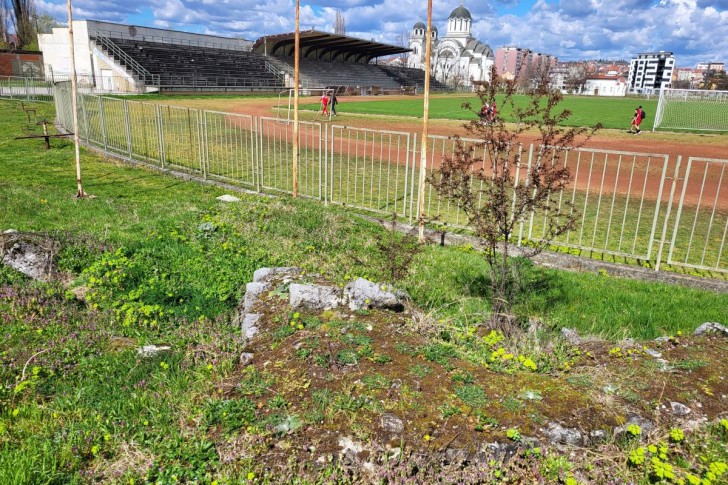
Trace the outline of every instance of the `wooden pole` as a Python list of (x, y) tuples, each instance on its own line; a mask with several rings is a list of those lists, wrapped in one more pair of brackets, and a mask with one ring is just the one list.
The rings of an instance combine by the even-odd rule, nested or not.
[(432, 0), (428, 0), (427, 24), (426, 39), (424, 92), (423, 111), (423, 123), (421, 143), (421, 153), (418, 194), (419, 193), (418, 215), (419, 233), (419, 243), (425, 242), (424, 231), (425, 201), (425, 190), (427, 159), (428, 128), (429, 112), (430, 72), (432, 36)]
[(293, 184), (292, 194), (294, 198), (298, 196), (298, 171), (299, 149), (299, 81), (300, 59), (300, 0), (296, 0), (295, 9), (295, 30), (294, 53), (294, 115), (293, 138), (293, 164), (292, 168)]
[(77, 80), (75, 60), (75, 52), (73, 32), (73, 28), (72, 5), (71, 0), (68, 0), (67, 4), (68, 12), (69, 34), (71, 70), (71, 99), (73, 118), (74, 141), (77, 184), (77, 198), (82, 198), (86, 195), (83, 190), (80, 159), (80, 148), (77, 103)]

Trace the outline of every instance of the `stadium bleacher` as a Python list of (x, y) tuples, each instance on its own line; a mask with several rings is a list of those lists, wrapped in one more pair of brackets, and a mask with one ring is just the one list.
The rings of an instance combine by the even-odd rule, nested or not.
[[(151, 76), (138, 76), (141, 81), (148, 84), (152, 83), (164, 90), (208, 90), (277, 91), (281, 90), (292, 81), (293, 59), (289, 57), (275, 57), (246, 51), (163, 43), (122, 38), (98, 38), (96, 43), (109, 56), (114, 57), (120, 65), (134, 64), (135, 69), (147, 71)], [(375, 94), (405, 92), (409, 93), (420, 92), (424, 84), (424, 71), (410, 68), (348, 62), (331, 62), (304, 58), (300, 60), (300, 84), (305, 87), (318, 87), (330, 85), (341, 86), (343, 91), (349, 94)], [(431, 77), (431, 89), (435, 91), (447, 89), (445, 85)], [(135, 70), (128, 66), (130, 72)]]
[[(112, 39), (111, 42), (150, 73), (157, 76), (156, 81), (161, 88), (187, 88), (194, 89), (203, 88), (208, 89), (217, 87), (256, 91), (263, 90), (280, 90), (284, 88), (284, 79), (279, 70), (273, 67), (264, 56), (250, 52), (198, 46), (190, 46), (124, 39)], [(124, 59), (116, 59), (120, 64), (124, 65)], [(114, 54), (104, 49), (109, 56)]]

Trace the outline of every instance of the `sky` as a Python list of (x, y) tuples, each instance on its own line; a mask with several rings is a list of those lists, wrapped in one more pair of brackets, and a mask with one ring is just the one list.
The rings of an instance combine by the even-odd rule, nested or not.
[[(504, 46), (516, 46), (555, 56), (564, 61), (596, 59), (629, 60), (641, 52), (672, 51), (678, 67), (694, 67), (699, 62), (728, 62), (728, 0), (463, 0), (463, 4), (473, 16), (472, 35), (495, 49)], [(146, 0), (72, 0), (75, 20), (89, 19), (256, 40), (260, 36), (291, 32), (295, 30), (295, 0)], [(300, 0), (300, 28), (332, 32), (338, 8), (346, 21), (346, 35), (398, 45), (407, 37), (416, 21), (427, 21), (427, 1), (421, 0)], [(461, 4), (461, 0), (433, 0), (433, 25), (444, 38), (449, 14)], [(38, 13), (49, 13), (61, 22), (67, 23), (67, 0), (34, 0)]]

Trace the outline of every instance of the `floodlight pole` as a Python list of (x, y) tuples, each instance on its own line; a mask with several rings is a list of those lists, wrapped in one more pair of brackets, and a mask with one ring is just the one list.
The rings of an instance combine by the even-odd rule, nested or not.
[(82, 198), (86, 195), (83, 190), (80, 159), (80, 152), (79, 129), (77, 107), (77, 81), (75, 59), (75, 52), (73, 32), (73, 28), (72, 5), (71, 0), (68, 0), (67, 5), (68, 10), (69, 32), (71, 71), (71, 100), (73, 116), (74, 143), (75, 149), (75, 156), (77, 183), (77, 198)]
[(430, 69), (432, 34), (432, 0), (428, 0), (427, 23), (426, 39), (424, 91), (423, 112), (423, 123), (421, 143), (421, 151), (418, 196), (418, 213), (419, 235), (419, 243), (425, 242), (424, 231), (425, 201), (425, 188), (427, 161), (428, 128), (429, 110), (430, 74)]
[(299, 148), (299, 91), (300, 47), (300, 0), (296, 0), (295, 9), (295, 31), (294, 54), (294, 115), (293, 138), (293, 152), (292, 171), (293, 183), (292, 194), (294, 198), (298, 196), (298, 170)]

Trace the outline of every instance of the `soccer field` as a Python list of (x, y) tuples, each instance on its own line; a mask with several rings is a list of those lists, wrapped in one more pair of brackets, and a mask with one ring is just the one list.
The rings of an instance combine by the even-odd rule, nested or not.
[[(651, 130), (657, 105), (657, 99), (648, 100), (619, 97), (600, 97), (566, 96), (559, 106), (561, 110), (568, 109), (572, 114), (564, 125), (571, 126), (592, 126), (600, 122), (604, 128), (628, 130), (635, 108), (641, 104), (648, 115), (642, 125), (642, 130)], [(376, 100), (362, 97), (362, 102), (358, 102), (356, 98), (342, 102), (336, 108), (341, 113), (372, 114), (422, 118), (423, 111), (423, 101), (421, 96), (405, 99), (393, 99), (384, 97)], [(435, 96), (430, 99), (430, 119), (444, 119), (467, 120), (476, 119), (476, 115), (472, 112), (462, 108), (463, 103), (470, 102), (476, 110), (480, 108), (480, 102), (476, 95), (449, 95)], [(499, 104), (499, 115), (507, 121), (514, 121), (509, 106), (502, 106), (503, 97), (497, 97)], [(513, 97), (517, 107), (525, 107), (529, 98), (523, 95)], [(317, 110), (320, 106), (316, 103), (303, 104), (301, 109)]]

